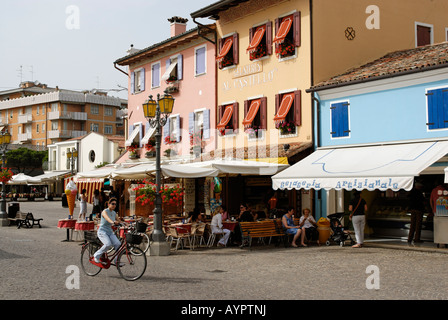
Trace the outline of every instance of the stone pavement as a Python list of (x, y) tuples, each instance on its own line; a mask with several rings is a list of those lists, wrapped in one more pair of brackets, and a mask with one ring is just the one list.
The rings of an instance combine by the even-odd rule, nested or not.
[[(66, 231), (57, 228), (57, 220), (68, 216), (68, 209), (61, 206), (60, 202), (20, 202), (21, 212), (32, 212), (36, 218), (43, 218), (43, 228), (21, 229), (14, 227), (0, 228), (0, 300), (23, 299), (54, 300), (129, 299), (152, 299), (196, 301), (224, 299), (235, 300), (339, 300), (356, 299), (381, 300), (448, 299), (448, 274), (446, 249), (423, 251), (384, 248), (385, 244), (370, 242), (365, 248), (357, 249), (335, 246), (312, 246), (305, 248), (289, 248), (270, 246), (257, 246), (250, 250), (235, 247), (191, 250), (179, 250), (166, 257), (148, 257), (148, 267), (145, 274), (140, 280), (133, 282), (124, 281), (115, 269), (104, 270), (94, 278), (84, 275), (80, 267), (80, 242), (60, 242), (66, 238)], [(66, 282), (69, 277), (78, 275), (71, 270), (79, 270), (79, 289), (68, 289)], [(380, 288), (369, 288), (376, 283)]]

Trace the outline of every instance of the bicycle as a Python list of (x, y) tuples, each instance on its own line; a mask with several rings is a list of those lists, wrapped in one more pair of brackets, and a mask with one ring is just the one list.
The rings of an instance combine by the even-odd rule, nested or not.
[[(121, 277), (128, 281), (134, 281), (140, 278), (145, 273), (147, 265), (147, 258), (140, 248), (132, 246), (138, 244), (142, 241), (142, 237), (133, 231), (126, 233), (126, 234), (119, 248), (110, 256), (106, 251), (100, 259), (101, 263), (96, 263), (94, 260), (94, 254), (102, 245), (95, 232), (89, 231), (85, 231), (85, 238), (86, 242), (83, 246), (81, 252), (81, 266), (85, 274), (89, 276), (95, 276), (99, 274), (102, 269), (109, 269), (112, 264), (116, 266)], [(117, 264), (112, 263), (116, 258)]]
[(147, 228), (147, 224), (140, 221), (138, 221), (131, 224), (131, 228), (134, 228), (136, 234), (142, 236), (142, 241), (137, 245), (133, 245), (141, 249), (143, 253), (146, 253), (150, 247), (150, 239), (147, 233), (146, 234)]

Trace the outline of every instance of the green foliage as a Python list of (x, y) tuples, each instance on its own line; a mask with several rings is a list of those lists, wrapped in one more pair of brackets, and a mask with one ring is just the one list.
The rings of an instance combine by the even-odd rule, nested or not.
[(6, 155), (7, 160), (7, 164), (9, 168), (15, 169), (19, 172), (25, 173), (25, 174), (42, 167), (43, 160), (47, 156), (48, 152), (46, 151), (37, 151), (22, 147), (14, 150), (9, 150)]

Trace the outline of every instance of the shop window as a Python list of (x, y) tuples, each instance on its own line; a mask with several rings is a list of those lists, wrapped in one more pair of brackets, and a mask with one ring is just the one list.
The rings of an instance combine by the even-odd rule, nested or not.
[(221, 136), (232, 134), (236, 134), (238, 129), (238, 102), (230, 104), (218, 106), (218, 117), (219, 121), (217, 125), (217, 129), (218, 129)]
[(267, 23), (250, 29), (249, 32), (249, 38), (250, 42), (249, 46), (247, 50), (250, 56), (250, 60), (258, 59), (272, 54), (272, 22)]
[(263, 96), (262, 98), (250, 100), (246, 100), (244, 103), (244, 115), (245, 117), (243, 121), (244, 130), (249, 138), (261, 138), (263, 135), (263, 131), (267, 130), (267, 98)]
[(296, 133), (297, 127), (301, 125), (301, 93), (300, 89), (295, 91), (276, 95), (276, 100), (275, 104), (276, 108), (276, 114), (274, 118), (275, 123), (276, 127), (280, 131), (280, 135), (287, 135)]
[(220, 69), (234, 65), (237, 65), (239, 62), (239, 50), (238, 52), (239, 41), (238, 32), (232, 35), (224, 38), (219, 39), (219, 53), (216, 59), (219, 64)]
[(331, 104), (330, 110), (331, 112), (331, 134), (332, 138), (336, 138), (347, 137), (350, 135), (349, 114), (349, 102), (347, 101)]
[(273, 41), (275, 44), (275, 52), (279, 58), (285, 58), (297, 55), (296, 54), (296, 48), (301, 46), (301, 17), (300, 12), (296, 12), (292, 14), (275, 20), (275, 36)]
[(447, 88), (443, 88), (428, 90), (426, 94), (427, 98), (427, 125), (429, 130), (442, 129), (448, 128), (448, 86)]

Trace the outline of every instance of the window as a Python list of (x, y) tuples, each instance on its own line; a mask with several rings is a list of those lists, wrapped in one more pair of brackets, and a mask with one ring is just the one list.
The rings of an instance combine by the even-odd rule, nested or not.
[(39, 133), (39, 124), (36, 124), (36, 133)]
[(349, 101), (342, 101), (344, 102), (333, 103), (330, 108), (331, 114), (331, 134), (332, 138), (350, 137), (349, 136), (351, 132), (349, 128), (350, 127), (349, 122)]
[(50, 107), (52, 112), (57, 112), (58, 110), (58, 103), (52, 103)]
[(37, 106), (36, 109), (36, 115), (39, 115), (39, 106)]
[(42, 115), (46, 114), (45, 113), (45, 105), (42, 105)]
[(111, 107), (105, 107), (105, 116), (113, 116), (113, 108)]
[(218, 117), (219, 121), (217, 125), (217, 129), (218, 129), (220, 134), (223, 136), (235, 133), (236, 135), (238, 128), (238, 113), (239, 105), (236, 101), (235, 103), (223, 105), (218, 106)]
[(92, 123), (90, 127), (90, 130), (94, 132), (99, 132), (99, 125), (96, 123)]
[(274, 118), (275, 123), (277, 129), (279, 129), (281, 135), (296, 134), (296, 127), (301, 125), (301, 90), (296, 90), (294, 91), (285, 93), (277, 94), (275, 97), (275, 102), (276, 114)]
[(105, 125), (104, 128), (104, 133), (107, 134), (111, 134), (113, 133), (113, 129), (112, 125)]
[(180, 55), (173, 56), (166, 60), (166, 67), (165, 72), (162, 77), (162, 80), (166, 81), (168, 83), (177, 81), (183, 79), (183, 58), (182, 54), (178, 54)]
[(96, 151), (92, 150), (89, 152), (89, 160), (92, 164), (95, 160), (95, 152)]
[(195, 51), (195, 76), (201, 75), (206, 73), (206, 47), (205, 45), (194, 49), (196, 50)]
[(219, 64), (220, 69), (230, 66), (239, 64), (239, 56), (238, 45), (239, 47), (238, 33), (233, 33), (235, 34), (219, 39), (219, 53), (216, 59)]
[(194, 135), (199, 135), (203, 139), (210, 139), (210, 109), (198, 109), (193, 112), (189, 113), (189, 129), (190, 139)]
[(249, 37), (250, 43), (247, 49), (250, 55), (250, 60), (258, 59), (272, 54), (272, 22), (266, 22), (268, 23), (249, 29)]
[(144, 68), (140, 68), (131, 72), (131, 94), (142, 92), (145, 90), (145, 70)]
[(415, 25), (415, 29), (416, 47), (424, 46), (426, 45), (433, 44), (434, 41), (433, 36), (433, 25), (432, 25), (416, 22)]
[(56, 130), (58, 130), (58, 121), (51, 121), (51, 127), (53, 131)]
[(178, 115), (172, 115), (168, 118), (166, 123), (163, 129), (164, 143), (167, 144), (178, 142), (180, 142), (181, 138), (181, 130), (180, 123), (181, 125), (180, 115), (176, 114)]
[(296, 55), (296, 48), (301, 46), (301, 16), (299, 11), (294, 13), (275, 20), (275, 36), (273, 41), (275, 44), (275, 52), (279, 58), (284, 58), (294, 56)]
[(155, 88), (160, 86), (160, 80), (161, 76), (160, 73), (161, 71), (160, 66), (160, 62), (158, 62), (151, 65), (151, 88)]
[(428, 130), (431, 130), (448, 128), (448, 87), (444, 88), (440, 88), (427, 90), (426, 96), (427, 96), (427, 121)]
[(42, 132), (45, 132), (45, 123), (43, 123), (42, 126)]
[(267, 129), (267, 97), (263, 97), (244, 101), (244, 118), (243, 123), (244, 129), (249, 138), (261, 138), (263, 130)]
[(98, 115), (99, 113), (99, 106), (97, 105), (91, 105), (90, 109), (91, 113), (91, 114), (95, 115)]

